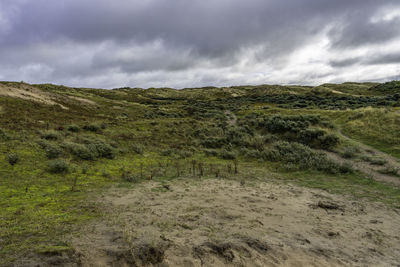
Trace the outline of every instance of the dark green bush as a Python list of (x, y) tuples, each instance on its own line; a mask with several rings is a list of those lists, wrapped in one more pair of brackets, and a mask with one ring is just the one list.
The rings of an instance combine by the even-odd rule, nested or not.
[(243, 142), (246, 147), (255, 149), (259, 151), (262, 151), (264, 148), (265, 144), (269, 142), (265, 136), (256, 135), (256, 136), (249, 137), (245, 138)]
[(174, 151), (171, 149), (165, 149), (161, 151), (160, 150), (160, 155), (165, 156), (170, 156), (174, 154)]
[(96, 123), (93, 123), (86, 125), (82, 128), (85, 130), (93, 132), (98, 132), (102, 129), (101, 125), (100, 125)]
[(45, 150), (46, 156), (48, 159), (52, 159), (57, 158), (63, 154), (63, 151), (59, 146), (51, 144), (49, 144), (44, 148)]
[(101, 125), (99, 125), (102, 130), (103, 128), (103, 130), (107, 128), (107, 124), (103, 122), (101, 123), (99, 124)]
[(212, 149), (205, 149), (202, 151), (206, 154), (204, 155), (211, 156), (218, 156), (218, 150)]
[(237, 154), (233, 151), (229, 151), (225, 149), (223, 149), (220, 153), (220, 157), (224, 159), (231, 160), (235, 159), (237, 158)]
[(57, 132), (52, 130), (47, 130), (49, 131), (45, 131), (41, 133), (41, 138), (47, 140), (57, 140), (61, 139), (61, 135)]
[(68, 151), (73, 155), (81, 159), (86, 160), (94, 160), (98, 158), (106, 158), (113, 159), (115, 156), (115, 149), (104, 141), (100, 139), (93, 137), (79, 137), (73, 142), (64, 142), (61, 146)]
[(0, 141), (6, 141), (10, 139), (10, 137), (5, 133), (3, 129), (0, 128)]
[(15, 153), (7, 153), (6, 155), (6, 159), (9, 163), (9, 164), (13, 166), (14, 165), (19, 161), (19, 155)]
[(66, 149), (73, 155), (81, 159), (86, 160), (95, 160), (97, 156), (97, 154), (89, 150), (89, 149), (86, 145), (70, 142), (66, 142), (61, 145)]
[(141, 144), (134, 144), (133, 147), (132, 146), (134, 152), (138, 154), (143, 155), (144, 151), (144, 146)]
[(266, 156), (268, 160), (275, 161), (280, 161), (290, 165), (292, 169), (294, 165), (297, 166), (299, 170), (312, 169), (334, 174), (337, 173), (348, 173), (352, 171), (351, 166), (344, 165), (336, 163), (331, 160), (327, 158), (326, 154), (314, 151), (305, 145), (293, 142), (287, 142), (283, 141), (275, 143), (272, 149), (268, 150)]
[(338, 137), (336, 135), (332, 134), (326, 134), (328, 135), (321, 136), (318, 141), (319, 141), (319, 148), (326, 149), (330, 149), (337, 146), (338, 145), (340, 141)]
[(209, 148), (214, 148), (214, 149), (218, 148), (222, 148), (227, 142), (226, 138), (220, 137), (210, 137), (206, 139), (201, 141), (201, 145), (204, 147)]
[(351, 147), (345, 147), (343, 151), (340, 153), (342, 157), (348, 159), (356, 157), (357, 153), (361, 152), (360, 151), (357, 147), (349, 146)]
[(80, 128), (80, 127), (74, 124), (72, 124), (68, 126), (67, 129), (68, 131), (75, 132), (79, 132)]
[(184, 149), (181, 149), (177, 150), (176, 154), (177, 154), (179, 158), (189, 158), (193, 156), (193, 152), (189, 150)]
[(60, 159), (57, 159), (50, 161), (48, 167), (49, 165), (49, 172), (54, 173), (64, 173), (68, 172), (69, 168), (68, 163), (64, 160)]
[(95, 153), (96, 157), (100, 158), (104, 158), (113, 159), (115, 156), (115, 152), (113, 148), (108, 144), (104, 142), (95, 142), (93, 143), (87, 145), (87, 146), (89, 150), (93, 153)]

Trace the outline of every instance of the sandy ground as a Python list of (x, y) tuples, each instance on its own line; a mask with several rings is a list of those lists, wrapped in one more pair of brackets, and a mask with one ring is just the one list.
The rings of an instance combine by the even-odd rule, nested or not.
[(14, 97), (37, 102), (44, 104), (51, 105), (59, 105), (64, 109), (68, 109), (67, 107), (57, 102), (57, 100), (62, 99), (67, 102), (70, 101), (79, 102), (83, 104), (96, 105), (94, 101), (85, 98), (73, 96), (68, 96), (60, 95), (53, 93), (43, 91), (35, 87), (25, 84), (20, 84), (20, 88), (11, 87), (0, 84), (0, 96), (5, 96)]
[(28, 85), (22, 84), (21, 83), (20, 88), (10, 87), (2, 85), (0, 85), (0, 95), (12, 97), (15, 97), (27, 100), (29, 100), (41, 103), (51, 105), (60, 105), (63, 109), (67, 109), (66, 107), (54, 101), (52, 96), (51, 94), (30, 86)]
[(322, 191), (295, 186), (261, 182), (248, 183), (244, 184), (236, 181), (211, 179), (201, 181), (189, 178), (174, 181), (166, 185), (151, 181), (138, 185), (133, 189), (116, 188), (102, 195), (100, 203), (104, 209), (107, 220), (98, 222), (82, 230), (80, 235), (73, 238), (73, 243), (82, 266), (400, 266), (400, 211), (377, 203), (356, 202), (339, 195), (332, 195)]

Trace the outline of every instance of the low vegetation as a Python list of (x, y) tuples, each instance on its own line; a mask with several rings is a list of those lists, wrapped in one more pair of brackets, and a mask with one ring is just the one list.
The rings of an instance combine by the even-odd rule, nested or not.
[[(12, 262), (21, 254), (50, 247), (55, 250), (69, 248), (61, 237), (75, 226), (101, 215), (98, 208), (91, 204), (92, 197), (109, 186), (131, 187), (145, 180), (169, 181), (178, 177), (189, 179), (239, 179), (244, 182), (275, 177), (279, 180), (380, 202), (400, 208), (400, 189), (372, 180), (348, 164), (335, 161), (326, 155), (337, 152), (344, 159), (364, 160), (380, 168), (382, 173), (399, 175), (398, 169), (388, 167), (387, 160), (373, 155), (367, 156), (355, 146), (351, 146), (344, 137), (367, 144), (400, 159), (400, 95), (398, 82), (382, 84), (365, 83), (325, 84), (317, 87), (268, 85), (221, 88), (212, 87), (180, 90), (123, 88), (108, 90), (76, 88), (46, 84), (26, 86), (49, 93), (58, 105), (54, 105), (0, 95), (0, 151), (4, 156), (0, 164), (2, 178), (0, 182), (0, 239), (2, 243), (0, 265)], [(0, 82), (0, 86), (19, 87), (19, 83)], [(81, 103), (77, 98), (91, 101)], [(163, 185), (160, 190), (169, 191)]]

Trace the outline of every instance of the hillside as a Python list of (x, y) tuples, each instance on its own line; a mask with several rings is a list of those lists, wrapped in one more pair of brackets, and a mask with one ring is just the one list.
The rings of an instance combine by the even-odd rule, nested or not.
[(120, 88), (112, 90), (70, 87), (48, 84), (30, 84), (15, 82), (0, 82), (0, 253), (0, 266), (31, 266), (38, 263), (51, 266), (56, 262), (66, 266), (136, 266), (159, 265), (215, 266), (316, 265), (340, 266), (345, 265), (394, 265), (400, 261), (400, 196), (400, 82), (324, 84), (315, 87), (273, 85), (190, 88), (179, 90), (168, 88)]

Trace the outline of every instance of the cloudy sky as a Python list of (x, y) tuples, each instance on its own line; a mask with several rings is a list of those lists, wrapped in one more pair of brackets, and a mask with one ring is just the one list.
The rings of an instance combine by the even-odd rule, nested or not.
[(179, 88), (211, 85), (216, 86), (274, 83), (281, 84), (318, 84), (326, 82), (365, 81), (382, 81), (400, 79), (400, 0), (111, 0), (0, 0), (0, 79), (38, 83), (48, 82), (73, 86), (111, 88), (126, 86), (135, 87), (172, 87)]

